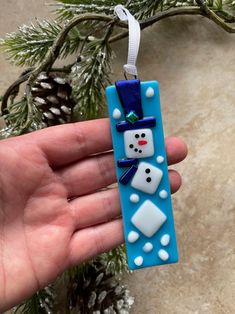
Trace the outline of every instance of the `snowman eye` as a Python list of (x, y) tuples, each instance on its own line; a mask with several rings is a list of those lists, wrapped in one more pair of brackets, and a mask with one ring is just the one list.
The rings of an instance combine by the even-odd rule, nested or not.
[(135, 134), (135, 138), (139, 138), (139, 134)]
[(144, 138), (145, 137), (145, 133), (142, 133), (141, 136), (142, 137)]

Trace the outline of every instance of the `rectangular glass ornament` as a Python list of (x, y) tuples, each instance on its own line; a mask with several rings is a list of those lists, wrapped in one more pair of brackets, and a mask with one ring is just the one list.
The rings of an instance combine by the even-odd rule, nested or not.
[(147, 267), (165, 264), (176, 263), (178, 260), (178, 255), (172, 207), (163, 129), (162, 123), (158, 82), (154, 81), (141, 82), (138, 80), (126, 80), (122, 81), (118, 81), (113, 85), (106, 88), (111, 127), (117, 178), (119, 187), (124, 227), (124, 232), (127, 251), (128, 265), (131, 270)]

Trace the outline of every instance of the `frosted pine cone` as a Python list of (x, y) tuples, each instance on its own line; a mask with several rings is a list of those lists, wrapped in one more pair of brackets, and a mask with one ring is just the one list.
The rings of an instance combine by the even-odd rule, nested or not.
[(43, 114), (43, 121), (49, 126), (66, 123), (71, 121), (72, 114), (75, 104), (71, 96), (72, 88), (67, 79), (59, 73), (60, 74), (53, 72), (48, 74), (43, 71), (38, 77), (32, 89), (32, 94), (35, 102), (37, 106)]

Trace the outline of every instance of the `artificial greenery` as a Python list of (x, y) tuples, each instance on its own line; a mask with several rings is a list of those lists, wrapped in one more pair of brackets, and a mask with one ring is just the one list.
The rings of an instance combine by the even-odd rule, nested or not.
[(32, 298), (25, 302), (25, 303), (21, 304), (13, 309), (13, 313), (30, 314), (28, 313), (45, 314), (51, 314), (54, 309), (55, 295), (53, 287), (51, 285), (39, 291), (34, 295), (33, 294)]
[[(49, 49), (61, 31), (63, 26), (56, 21), (43, 20), (41, 21), (36, 20), (36, 22), (29, 25), (25, 25), (18, 27), (17, 32), (12, 33), (8, 34), (4, 40), (5, 51), (8, 55), (10, 60), (13, 60), (15, 64), (20, 66), (24, 65), (33, 66), (36, 64), (41, 62)], [(82, 38), (77, 27), (74, 27), (69, 33), (64, 42), (60, 53), (61, 57), (65, 57), (68, 55), (77, 51)]]
[[(53, 3), (56, 15), (55, 21), (37, 21), (33, 24), (19, 27), (17, 31), (7, 35), (1, 42), (1, 49), (7, 53), (9, 60), (19, 66), (32, 66), (27, 74), (21, 77), (9, 87), (2, 100), (3, 113), (8, 113), (7, 121), (11, 131), (7, 130), (1, 132), (3, 136), (9, 136), (9, 133), (18, 134), (30, 131), (35, 123), (43, 128), (43, 124), (38, 123), (38, 114), (33, 101), (32, 88), (35, 81), (42, 71), (49, 72), (54, 70), (53, 65), (57, 58), (64, 58), (70, 55), (76, 55), (73, 63), (59, 70), (68, 74), (74, 88), (73, 93), (74, 99), (77, 105), (74, 111), (75, 119), (95, 118), (101, 114), (105, 102), (103, 92), (104, 88), (109, 82), (111, 60), (113, 55), (110, 44), (127, 36), (127, 24), (118, 20), (113, 13), (113, 9), (116, 4), (121, 2), (140, 20), (140, 24), (143, 29), (165, 18), (178, 15), (201, 15), (211, 20), (226, 31), (231, 33), (235, 33), (235, 0), (179, 0), (141, 0), (137, 1), (73, 0), (58, 0)], [(11, 103), (8, 109), (9, 98), (14, 101), (22, 103), (22, 112), (21, 123), (11, 124), (16, 115)], [(24, 98), (16, 99), (17, 89), (22, 82), (26, 82), (25, 94)]]
[[(9, 60), (17, 66), (28, 67), (6, 90), (1, 97), (1, 112), (6, 124), (5, 128), (0, 131), (0, 139), (36, 130), (48, 126), (44, 118), (49, 111), (55, 115), (62, 110), (63, 103), (52, 108), (51, 101), (55, 95), (51, 92), (48, 107), (48, 92), (40, 94), (41, 101), (35, 95), (35, 86), (39, 83), (40, 90), (49, 88), (48, 82), (42, 84), (41, 76), (46, 74), (49, 78), (54, 77), (51, 73), (61, 73), (71, 87), (73, 100), (75, 106), (71, 112), (71, 119), (59, 119), (55, 120), (61, 123), (100, 117), (105, 112), (104, 88), (110, 83), (111, 65), (113, 53), (112, 48), (112, 43), (128, 36), (127, 23), (118, 20), (113, 13), (114, 6), (121, 3), (127, 7), (140, 21), (141, 30), (163, 19), (175, 16), (189, 15), (202, 16), (210, 20), (229, 33), (235, 33), (235, 0), (140, 0), (136, 1), (114, 0), (55, 0), (51, 5), (55, 12), (54, 20), (37, 20), (29, 25), (20, 26), (16, 32), (8, 34), (0, 43), (1, 50), (6, 53)], [(125, 248), (122, 246), (110, 252), (103, 254), (90, 262), (66, 271), (55, 283), (38, 292), (29, 300), (14, 309), (15, 312), (32, 313), (56, 313), (58, 309), (57, 285), (63, 284), (65, 292), (65, 302), (67, 306), (67, 313), (113, 313), (128, 313), (132, 303), (127, 294), (127, 289), (121, 285), (120, 275), (126, 268)], [(54, 62), (59, 58), (64, 60), (64, 66), (60, 68), (54, 66)], [(73, 62), (68, 64), (66, 56), (70, 56)], [(40, 107), (40, 103), (45, 103), (45, 107)]]

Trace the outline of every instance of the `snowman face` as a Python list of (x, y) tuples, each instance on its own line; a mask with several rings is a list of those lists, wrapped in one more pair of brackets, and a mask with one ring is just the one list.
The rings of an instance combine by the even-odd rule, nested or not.
[(151, 129), (139, 129), (137, 130), (129, 130), (124, 132), (124, 141), (125, 153), (128, 159), (129, 158), (140, 158), (149, 157), (153, 155), (154, 153), (153, 138)]
[(131, 184), (132, 187), (149, 194), (154, 194), (156, 191), (161, 181), (163, 174), (163, 172), (158, 168), (146, 162), (140, 162), (138, 168), (138, 169), (133, 178)]

